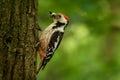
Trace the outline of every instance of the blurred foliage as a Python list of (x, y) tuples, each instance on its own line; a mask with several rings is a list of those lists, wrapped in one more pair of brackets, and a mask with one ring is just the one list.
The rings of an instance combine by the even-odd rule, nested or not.
[[(114, 28), (116, 25), (120, 27), (119, 22), (120, 24), (120, 16), (116, 14), (120, 14), (120, 11), (117, 11), (118, 9), (120, 10), (120, 6), (114, 6), (111, 1), (113, 0), (75, 0), (77, 1), (69, 0), (57, 0), (59, 1), (53, 0), (39, 0), (39, 23), (41, 28), (43, 29), (49, 25), (52, 21), (49, 17), (49, 16), (48, 12), (51, 11), (64, 13), (70, 17), (70, 23), (67, 28), (63, 39), (58, 49), (51, 60), (47, 65), (46, 68), (37, 75), (37, 80), (120, 80), (120, 33), (119, 28), (115, 29)], [(113, 3), (116, 1), (118, 5), (120, 1), (118, 0), (114, 0)], [(113, 16), (117, 16), (114, 21), (113, 20)], [(113, 12), (115, 8), (116, 12)], [(113, 25), (112, 22), (116, 22)], [(110, 7), (114, 7), (114, 9), (112, 8)], [(38, 61), (39, 63), (39, 59), (38, 57)]]

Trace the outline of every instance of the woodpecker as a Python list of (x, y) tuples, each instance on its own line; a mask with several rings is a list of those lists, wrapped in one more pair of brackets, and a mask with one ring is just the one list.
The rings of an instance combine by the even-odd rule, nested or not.
[(53, 18), (53, 23), (48, 26), (42, 33), (39, 39), (39, 42), (38, 51), (40, 58), (40, 62), (41, 60), (40, 64), (37, 69), (37, 74), (42, 68), (42, 70), (44, 69), (46, 65), (50, 60), (54, 54), (60, 43), (63, 37), (64, 32), (69, 22), (69, 17), (64, 14), (60, 13), (48, 12), (50, 13), (50, 17)]

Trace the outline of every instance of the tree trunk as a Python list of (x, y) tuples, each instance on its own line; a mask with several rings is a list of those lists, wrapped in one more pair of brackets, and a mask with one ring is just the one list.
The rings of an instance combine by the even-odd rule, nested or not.
[(38, 31), (36, 28), (38, 27), (37, 18), (37, 6), (38, 8), (37, 2), (38, 4), (37, 0), (1, 0), (0, 3), (0, 80), (35, 80), (36, 78), (36, 52), (35, 45), (37, 41)]

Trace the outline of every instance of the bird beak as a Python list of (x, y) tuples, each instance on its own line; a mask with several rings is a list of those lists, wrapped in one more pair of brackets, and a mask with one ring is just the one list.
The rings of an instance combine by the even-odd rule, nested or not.
[(51, 18), (55, 18), (56, 14), (56, 13), (49, 11), (50, 16)]
[(50, 16), (52, 13), (50, 10), (49, 12)]

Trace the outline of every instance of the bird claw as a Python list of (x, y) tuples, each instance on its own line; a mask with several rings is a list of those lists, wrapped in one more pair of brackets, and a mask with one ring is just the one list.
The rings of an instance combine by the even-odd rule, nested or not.
[(40, 47), (40, 42), (37, 42), (35, 46), (35, 47), (38, 51), (39, 45)]
[(40, 31), (42, 31), (42, 29), (38, 26), (36, 29)]

